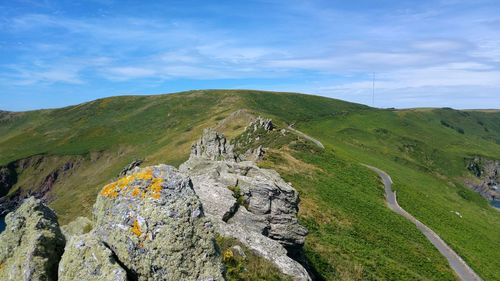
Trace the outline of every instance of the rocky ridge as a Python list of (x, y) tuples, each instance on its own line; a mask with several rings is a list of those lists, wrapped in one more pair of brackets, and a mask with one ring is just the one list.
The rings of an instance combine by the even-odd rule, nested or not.
[[(264, 148), (250, 149), (244, 154), (238, 154), (233, 151), (238, 144), (230, 144), (222, 133), (207, 128), (200, 139), (193, 145), (190, 158), (179, 169), (166, 165), (139, 168), (140, 163), (133, 163), (124, 170), (119, 179), (103, 187), (94, 205), (92, 220), (81, 217), (63, 227), (59, 227), (56, 214), (39, 199), (28, 197), (16, 211), (9, 213), (6, 219), (7, 228), (0, 236), (0, 280), (224, 280), (224, 268), (215, 241), (215, 231), (222, 236), (235, 238), (257, 254), (270, 261), (281, 271), (297, 280), (311, 280), (303, 266), (289, 256), (301, 253), (307, 230), (298, 223), (297, 216), (299, 199), (297, 191), (273, 170), (259, 168), (254, 161), (257, 152), (261, 157), (264, 152)], [(258, 118), (246, 128), (247, 131), (258, 130), (272, 131), (273, 127), (271, 120)]]
[[(273, 170), (259, 168), (253, 161), (245, 160), (250, 155), (256, 155), (250, 150), (243, 155), (237, 155), (233, 152), (235, 144), (229, 144), (224, 135), (212, 129), (205, 129), (200, 140), (193, 145), (189, 160), (180, 166), (180, 171), (189, 175), (193, 182), (195, 192), (199, 196), (208, 217), (216, 223), (216, 229), (221, 235), (238, 239), (246, 246), (273, 263), (284, 273), (293, 277), (297, 280), (310, 280), (309, 275), (302, 265), (288, 256), (301, 251), (307, 231), (297, 220), (299, 198), (296, 190)], [(262, 130), (271, 131), (274, 127), (271, 120), (259, 118), (246, 127), (246, 131), (253, 131)], [(263, 153), (262, 148), (258, 148), (259, 154)]]

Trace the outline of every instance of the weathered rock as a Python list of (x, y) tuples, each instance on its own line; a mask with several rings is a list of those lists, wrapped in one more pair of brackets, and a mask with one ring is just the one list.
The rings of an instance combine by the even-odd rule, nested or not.
[(133, 161), (123, 169), (122, 170), (118, 175), (118, 177), (126, 176), (127, 174), (135, 168), (140, 166), (144, 161), (145, 160), (140, 159), (139, 160), (135, 160)]
[[(189, 175), (192, 179), (195, 191), (202, 201), (207, 216), (217, 223), (217, 230), (221, 235), (235, 238), (260, 255), (274, 263), (282, 272), (291, 276), (298, 280), (310, 280), (308, 273), (300, 264), (287, 256), (287, 250), (294, 251), (302, 247), (307, 231), (304, 227), (299, 224), (296, 217), (299, 199), (296, 190), (288, 184), (274, 171), (257, 167), (253, 161), (226, 161), (206, 155), (200, 155), (196, 151), (206, 151), (203, 145), (210, 136), (202, 136), (202, 140), (196, 142), (197, 150), (193, 151), (188, 161), (181, 165), (180, 171)], [(220, 139), (225, 137), (218, 133), (219, 143), (227, 143)], [(268, 127), (273, 126), (268, 122), (263, 122)], [(213, 135), (212, 130), (206, 130), (209, 134)], [(260, 121), (255, 123), (260, 125)]]
[(86, 217), (77, 217), (76, 219), (66, 225), (62, 226), (61, 229), (67, 241), (71, 237), (85, 234), (91, 231), (93, 227), (93, 224), (91, 220)]
[(110, 281), (123, 281), (127, 280), (127, 273), (118, 263), (112, 251), (108, 248), (92, 234), (88, 234), (72, 236), (67, 244), (59, 266), (59, 281), (87, 280)]
[(261, 118), (263, 117), (258, 117), (256, 120), (251, 123), (250, 123), (249, 127), (253, 129), (253, 131), (257, 131), (259, 128), (263, 128), (265, 130), (269, 131), (274, 129), (274, 124), (273, 124), (271, 119)]
[(204, 159), (234, 161), (233, 147), (227, 141), (223, 134), (220, 133), (211, 128), (204, 129), (202, 138), (192, 146), (191, 153), (192, 157), (199, 157)]
[(467, 186), (480, 194), (480, 195), (489, 200), (496, 200), (500, 199), (500, 162), (495, 160), (487, 159), (480, 157), (474, 157), (473, 159), (469, 159), (467, 165), (467, 169), (477, 178), (474, 180), (469, 179), (465, 181), (466, 186)]
[(58, 224), (56, 214), (49, 208), (43, 204), (40, 200), (30, 197), (14, 212), (9, 213), (6, 218), (7, 229), (0, 236), (0, 280), (57, 280), (57, 267), (63, 251), (65, 241)]
[(165, 165), (159, 165), (142, 169), (136, 168), (127, 176), (104, 187), (100, 193), (94, 206), (94, 234), (109, 247), (126, 270), (134, 279), (143, 280), (223, 280), (223, 268), (215, 244), (215, 239), (212, 224), (205, 218), (201, 202), (194, 192), (190, 179), (178, 172), (175, 168)]
[(16, 180), (16, 174), (12, 167), (8, 166), (3, 166), (1, 167), (0, 168), (0, 197), (4, 196), (8, 193), (10, 189), (14, 184)]

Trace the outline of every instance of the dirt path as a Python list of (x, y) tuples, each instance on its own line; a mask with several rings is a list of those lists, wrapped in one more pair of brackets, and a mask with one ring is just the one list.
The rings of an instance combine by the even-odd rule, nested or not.
[(387, 173), (377, 168), (362, 164), (377, 173), (382, 179), (384, 184), (387, 202), (390, 209), (414, 223), (416, 226), (426, 237), (439, 251), (448, 261), (451, 267), (460, 279), (466, 281), (477, 281), (482, 280), (465, 262), (458, 254), (454, 251), (433, 231), (399, 206), (396, 196), (396, 193), (392, 191), (392, 179)]

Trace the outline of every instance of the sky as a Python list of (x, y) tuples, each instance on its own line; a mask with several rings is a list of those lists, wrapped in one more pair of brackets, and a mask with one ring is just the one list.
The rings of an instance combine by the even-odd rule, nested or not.
[(410, 108), (415, 107), (500, 108), (500, 0), (374, 1), (299, 0), (199, 1), (147, 1), (107, 0), (71, 1), (39, 0), (0, 0), (0, 109), (15, 111), (59, 107), (109, 96), (137, 94), (156, 94), (198, 89), (253, 89), (300, 92), (342, 99), (378, 107)]

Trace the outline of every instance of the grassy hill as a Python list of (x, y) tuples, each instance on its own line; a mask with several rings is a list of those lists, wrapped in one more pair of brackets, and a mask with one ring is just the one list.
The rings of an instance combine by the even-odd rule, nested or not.
[[(500, 259), (500, 214), (489, 206), (481, 197), (463, 186), (463, 178), (470, 176), (466, 169), (465, 159), (477, 155), (500, 160), (500, 111), (460, 111), (449, 109), (382, 110), (322, 97), (289, 93), (213, 90), (153, 96), (132, 96), (108, 98), (66, 108), (15, 113), (0, 112), (0, 166), (24, 159), (25, 167), (9, 194), (34, 192), (38, 188), (46, 188), (47, 175), (56, 170), (58, 177), (50, 187), (51, 206), (56, 210), (63, 224), (80, 215), (89, 215), (96, 194), (100, 187), (118, 174), (123, 167), (135, 159), (145, 159), (145, 164), (164, 163), (178, 165), (188, 158), (190, 146), (205, 127), (217, 126), (229, 136), (235, 136), (243, 130), (249, 115), (261, 115), (272, 118), (281, 127), (294, 123), (296, 128), (320, 140), (327, 149), (319, 150), (311, 146), (290, 146), (274, 147), (260, 165), (276, 169), (301, 192), (300, 220), (311, 230), (305, 246), (307, 260), (325, 280), (456, 280), (445, 260), (413, 225), (389, 210), (385, 205), (382, 185), (376, 176), (358, 163), (371, 164), (387, 171), (393, 178), (400, 205), (437, 232), (447, 242), (486, 280), (493, 280), (500, 275), (500, 268), (494, 264)], [(231, 114), (245, 108), (244, 114)]]

